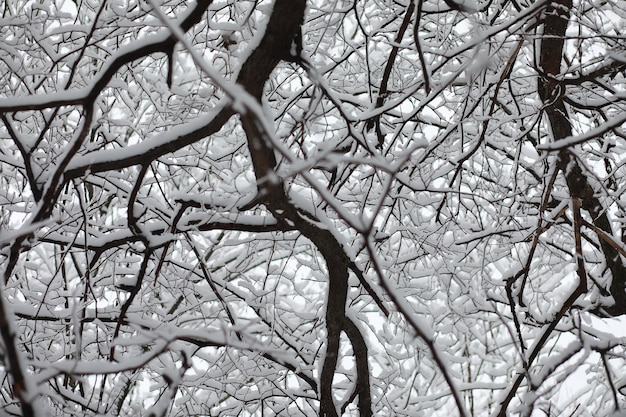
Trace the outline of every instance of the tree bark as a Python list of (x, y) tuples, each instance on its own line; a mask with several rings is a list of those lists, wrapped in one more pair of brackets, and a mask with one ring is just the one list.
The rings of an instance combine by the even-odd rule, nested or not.
[[(346, 318), (345, 309), (347, 297), (350, 260), (341, 245), (330, 230), (321, 227), (312, 213), (308, 213), (291, 201), (284, 190), (282, 182), (276, 175), (277, 160), (270, 135), (254, 114), (241, 114), (242, 125), (247, 137), (250, 154), (257, 181), (258, 193), (257, 202), (263, 203), (280, 223), (292, 225), (315, 245), (326, 262), (329, 276), (328, 292), (325, 315), (327, 331), (326, 355), (323, 362), (319, 385), (320, 405), (319, 415), (334, 417), (339, 416), (332, 394), (332, 383), (338, 360), (341, 333), (344, 329)], [(260, 103), (265, 83), (278, 63), (283, 60), (293, 61), (298, 59), (291, 55), (293, 42), (297, 41), (303, 20), (306, 4), (306, 0), (276, 0), (267, 28), (258, 46), (252, 53), (242, 67), (237, 80)], [(363, 347), (358, 344), (353, 348), (359, 356), (361, 365), (358, 370), (359, 405), (362, 417), (371, 415), (371, 398), (369, 394), (369, 382), (365, 393), (364, 381), (369, 381), (369, 371), (366, 360), (362, 360)], [(350, 340), (356, 342), (360, 340), (356, 335), (358, 328), (349, 326)]]
[[(566, 93), (564, 84), (559, 83), (562, 62), (564, 54), (564, 42), (572, 1), (568, 0), (555, 0), (545, 9), (544, 27), (539, 56), (539, 66), (544, 75), (539, 79), (538, 92), (544, 104), (548, 122), (552, 132), (554, 143), (573, 135), (571, 120), (563, 98)], [(590, 214), (594, 226), (611, 236), (613, 234), (610, 221), (606, 211), (589, 182), (586, 174), (581, 167), (573, 153), (567, 149), (559, 151), (558, 158), (558, 165), (564, 176), (572, 198), (580, 199), (582, 208)], [(615, 302), (612, 306), (603, 307), (604, 312), (614, 316), (626, 313), (626, 293), (625, 289), (626, 269), (618, 251), (603, 239), (599, 238), (599, 243), (609, 270), (612, 276), (612, 280), (609, 291)]]

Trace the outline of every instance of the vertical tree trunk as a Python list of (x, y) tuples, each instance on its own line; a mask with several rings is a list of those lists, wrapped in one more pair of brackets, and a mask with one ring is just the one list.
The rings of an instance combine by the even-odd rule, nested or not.
[[(549, 125), (553, 135), (553, 140), (557, 142), (572, 135), (572, 122), (563, 98), (567, 94), (564, 84), (559, 83), (562, 62), (565, 51), (564, 47), (568, 22), (572, 5), (572, 0), (555, 0), (545, 9), (544, 28), (540, 46), (539, 59), (539, 69), (543, 72), (543, 76), (539, 78), (538, 90), (539, 95), (544, 104)], [(589, 182), (585, 173), (570, 149), (565, 149), (559, 152), (558, 159), (559, 167), (565, 176), (568, 188), (572, 197), (580, 199), (582, 207), (590, 214), (593, 224), (608, 235), (612, 235), (611, 224), (606, 211)], [(612, 282), (610, 286), (610, 293), (616, 303), (604, 309), (609, 315), (617, 315), (626, 313), (626, 293), (625, 288), (626, 270), (617, 250), (603, 239), (598, 239), (607, 265), (612, 275)]]

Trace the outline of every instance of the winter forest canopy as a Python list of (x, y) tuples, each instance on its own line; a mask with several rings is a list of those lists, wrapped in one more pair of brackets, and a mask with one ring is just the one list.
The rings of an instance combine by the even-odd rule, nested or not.
[(626, 4), (621, 0), (334, 0), (198, 0), (0, 0), (0, 360), (0, 415), (27, 416), (608, 416), (626, 406), (626, 131)]

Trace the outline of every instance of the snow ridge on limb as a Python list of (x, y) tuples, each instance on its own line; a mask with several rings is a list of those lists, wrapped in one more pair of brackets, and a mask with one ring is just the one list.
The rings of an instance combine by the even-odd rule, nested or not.
[[(8, 99), (0, 100), (0, 113), (12, 112), (28, 110), (41, 110), (55, 107), (73, 105), (82, 105), (86, 103), (92, 103), (119, 70), (125, 65), (136, 60), (158, 52), (172, 53), (177, 40), (174, 35), (163, 32), (132, 43), (127, 47), (120, 48), (120, 52), (109, 59), (104, 67), (87, 88), (63, 91), (42, 95), (31, 95), (24, 97), (12, 97)], [(213, 0), (197, 1), (195, 6), (191, 8), (187, 15), (180, 19), (179, 27), (185, 32), (199, 22), (206, 11), (212, 4)]]

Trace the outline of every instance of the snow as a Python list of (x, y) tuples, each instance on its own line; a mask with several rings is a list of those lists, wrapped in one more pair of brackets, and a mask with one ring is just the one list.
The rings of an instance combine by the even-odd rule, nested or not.
[[(386, 9), (361, 1), (340, 10), (324, 2), (308, 2), (304, 63), (283, 63), (271, 74), (261, 104), (234, 82), (242, 62), (259, 46), (274, 2), (214, 2), (189, 34), (177, 30), (185, 5), (113, 3), (104, 7), (98, 19), (66, 0), (74, 18), (63, 28), (52, 22), (33, 45), (20, 43), (41, 24), (24, 15), (3, 19), (9, 54), (3, 75), (7, 81), (0, 109), (32, 108), (45, 110), (7, 114), (16, 132), (5, 131), (0, 154), (0, 242), (6, 286), (1, 289), (18, 348), (25, 348), (21, 366), (29, 372), (29, 393), (59, 407), (53, 412), (70, 414), (63, 406), (98, 410), (102, 415), (131, 386), (119, 414), (165, 413), (317, 415), (319, 402), (315, 390), (327, 340), (324, 322), (329, 274), (319, 249), (295, 228), (308, 221), (307, 229), (331, 233), (342, 255), (361, 271), (349, 274), (346, 312), (366, 341), (374, 414), (489, 415), (510, 394), (504, 413), (539, 414), (546, 403), (564, 415), (612, 413), (616, 405), (608, 379), (612, 378), (620, 405), (623, 380), (624, 317), (605, 319), (595, 313), (599, 302), (609, 299), (612, 279), (599, 239), (619, 248), (623, 202), (623, 139), (613, 134), (625, 124), (623, 73), (598, 76), (597, 83), (568, 84), (574, 136), (550, 144), (544, 108), (537, 98), (533, 44), (527, 36), (546, 2), (516, 8), (508, 1), (470, 15), (432, 2), (421, 6), (434, 12), (408, 18), (420, 31), (390, 43), (412, 3), (388, 2)], [(611, 2), (591, 5), (569, 24), (568, 48), (581, 44), (581, 55), (569, 54), (562, 78), (568, 80), (625, 59), (605, 31), (620, 28), (621, 18)], [(595, 217), (584, 211), (582, 253), (575, 254), (568, 184), (560, 173), (551, 184), (559, 149), (573, 150), (611, 221), (611, 236), (603, 236), (592, 226)], [(353, 347), (343, 334), (332, 388), (336, 399), (349, 400), (357, 377)], [(117, 69), (115, 60), (173, 35), (179, 40), (174, 57), (172, 87), (166, 85), (167, 62), (159, 52)], [(256, 176), (238, 112), (262, 132), (259, 149), (271, 149), (279, 163)], [(590, 286), (553, 330), (550, 326), (570, 289), (577, 284), (577, 260), (583, 260)], [(51, 200), (34, 202), (23, 158), (43, 131), (42, 140), (33, 151), (33, 175), (49, 182)], [(376, 91), (392, 45), (399, 47), (390, 82), (394, 88), (381, 107), (375, 105)], [(79, 150), (68, 152), (81, 126), (80, 102), (97, 95), (97, 110)], [(256, 191), (268, 184), (288, 196), (282, 209), (264, 206)], [(59, 92), (80, 50), (88, 57), (76, 69), (75, 85), (86, 86)], [(379, 115), (384, 147), (363, 122)], [(63, 158), (70, 162), (58, 184), (49, 181)], [(220, 45), (220, 35), (236, 34), (237, 48)], [(349, 415), (358, 413), (357, 398), (350, 404), (335, 403)], [(595, 129), (591, 116), (600, 108), (608, 118)], [(147, 176), (139, 182), (133, 164), (148, 167)], [(33, 223), (52, 206), (55, 220)], [(42, 16), (57, 4), (47, 0), (34, 16)], [(95, 29), (86, 49), (81, 44), (91, 23)], [(481, 7), (480, 1), (456, 1), (467, 8)], [(420, 59), (412, 36), (417, 36), (425, 53)], [(422, 71), (427, 71), (431, 88), (426, 93)], [(597, 109), (576, 110), (576, 101)], [(106, 87), (104, 82), (113, 68), (117, 72)], [(135, 211), (136, 230), (127, 229)], [(11, 393), (10, 381), (5, 379), (4, 392)], [(539, 354), (527, 364), (535, 345)], [(25, 97), (26, 91), (49, 92)]]
[(572, 147), (576, 145), (584, 143), (593, 139), (597, 139), (614, 128), (623, 128), (623, 126), (626, 122), (626, 113), (621, 113), (612, 117), (607, 121), (596, 127), (590, 129), (584, 133), (564, 138), (552, 143), (538, 145), (536, 149), (547, 151), (555, 151)]
[[(34, 379), (26, 355), (18, 348), (14, 344), (13, 349), (13, 356), (10, 360), (11, 366), (5, 361), (5, 368), (8, 372), (7, 373), (13, 380), (13, 375), (18, 372), (21, 374), (23, 379), (19, 398), (32, 406), (34, 417), (41, 415), (40, 411), (42, 411), (40, 395), (38, 391), (38, 385)], [(9, 302), (5, 297), (6, 291), (6, 287), (4, 283), (0, 281), (0, 293), (4, 299), (0, 301), (0, 313), (4, 319), (7, 328), (2, 331), (6, 331), (12, 341), (21, 334), (16, 326), (17, 322)], [(11, 355), (7, 347), (3, 347), (3, 356), (7, 356)], [(19, 367), (19, 371), (11, 368), (14, 364)]]
[(21, 227), (17, 229), (11, 230), (0, 230), (0, 247), (5, 245), (10, 244), (18, 239), (26, 237), (31, 235), (42, 228), (50, 225), (55, 222), (52, 220), (48, 219), (43, 221), (37, 222), (28, 222)]
[(88, 170), (95, 172), (105, 171), (109, 169), (110, 164), (128, 161), (126, 166), (136, 165), (139, 164), (143, 155), (158, 153), (161, 154), (169, 153), (173, 144), (175, 149), (184, 145), (177, 146), (176, 144), (181, 138), (193, 135), (203, 131), (206, 127), (212, 123), (216, 116), (224, 110), (226, 103), (223, 103), (214, 110), (183, 125), (173, 127), (166, 132), (145, 140), (137, 144), (117, 149), (108, 149), (96, 151), (83, 156), (75, 156), (70, 162), (66, 171), (72, 172), (73, 171), (84, 172)]

